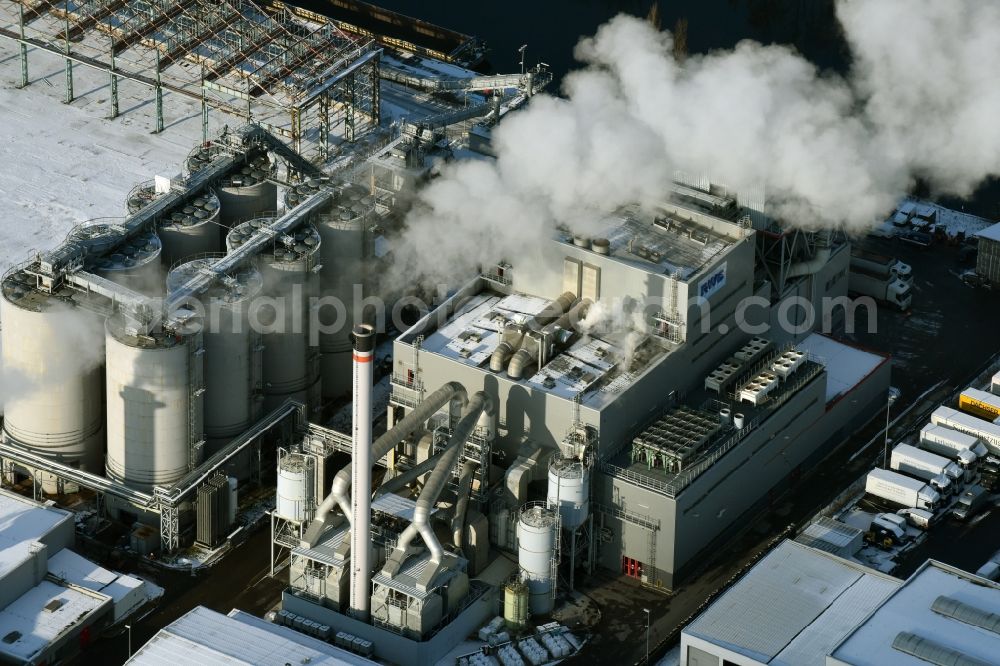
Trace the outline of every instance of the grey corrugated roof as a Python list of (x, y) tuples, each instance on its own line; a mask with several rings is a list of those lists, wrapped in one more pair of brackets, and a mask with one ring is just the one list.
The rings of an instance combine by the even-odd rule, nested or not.
[[(815, 622), (826, 622), (826, 612), (831, 611), (829, 630), (846, 623), (850, 610), (850, 602), (876, 598), (886, 593), (888, 578), (862, 566), (791, 541), (785, 541), (765, 557), (683, 631), (765, 663), (776, 657)], [(823, 624), (818, 624), (810, 630), (817, 633), (813, 640), (823, 642), (829, 639), (821, 635)], [(837, 601), (849, 591), (851, 595), (843, 602), (846, 606), (837, 605)]]
[(237, 612), (232, 617), (198, 606), (163, 629), (133, 655), (127, 663), (147, 666), (230, 666), (236, 664), (259, 666), (293, 664), (370, 666), (374, 662), (290, 629), (272, 624), (244, 613)]
[(1000, 242), (1000, 223), (998, 223), (979, 231), (976, 236), (999, 242)]

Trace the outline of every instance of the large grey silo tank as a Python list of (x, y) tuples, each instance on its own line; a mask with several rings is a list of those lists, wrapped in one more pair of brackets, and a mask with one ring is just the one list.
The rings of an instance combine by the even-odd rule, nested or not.
[[(320, 235), (312, 224), (301, 225), (291, 234), (272, 238), (259, 255), (258, 266), (264, 282), (264, 295), (273, 299), (273, 305), (256, 309), (256, 319), (262, 326), (262, 380), (265, 412), (272, 410), (291, 397), (310, 408), (317, 407), (319, 402), (319, 347), (310, 346), (310, 300), (319, 294), (319, 277), (316, 271), (320, 257)], [(273, 222), (274, 218), (257, 218), (232, 229), (227, 238), (227, 246), (230, 252), (241, 246)]]
[(83, 223), (74, 228), (68, 236), (67, 240), (86, 247), (85, 269), (95, 274), (140, 293), (154, 296), (162, 294), (162, 277), (160, 261), (162, 246), (159, 238), (153, 231), (145, 231), (125, 240), (123, 228), (118, 224), (101, 219)]
[[(205, 387), (204, 406), (205, 410), (204, 425), (206, 440), (206, 454), (210, 455), (247, 429), (258, 418), (260, 410), (260, 337), (250, 326), (249, 315), (252, 300), (260, 294), (262, 281), (259, 271), (251, 267), (246, 267), (223, 280), (217, 281), (199, 297), (206, 313), (202, 335), (204, 350)], [(218, 257), (206, 257), (182, 264), (170, 271), (167, 277), (168, 292), (173, 292), (204, 269), (218, 261)]]
[[(3, 278), (0, 314), (2, 321), (2, 361), (5, 375), (12, 388), (5, 401), (3, 427), (6, 437), (31, 452), (95, 474), (100, 474), (103, 468), (104, 418), (102, 406), (103, 340), (98, 316), (33, 289), (36, 279), (21, 271), (12, 271)], [(48, 493), (57, 493), (58, 487), (55, 477), (42, 473), (42, 489)]]
[(277, 207), (277, 186), (266, 179), (273, 176), (276, 165), (272, 163), (267, 154), (262, 152), (248, 157), (246, 163), (220, 181), (216, 190), (221, 205), (220, 222), (226, 229), (222, 231), (223, 239), (226, 232), (240, 223), (263, 215), (276, 213)]
[(136, 489), (148, 492), (156, 485), (167, 486), (177, 481), (202, 461), (203, 413), (202, 382), (203, 366), (200, 338), (196, 333), (185, 335), (161, 331), (142, 336), (128, 332), (118, 315), (108, 318), (106, 325), (106, 390), (108, 446), (106, 465), (106, 475)]
[[(165, 216), (158, 226), (157, 233), (162, 244), (161, 263), (167, 268), (194, 257), (220, 251), (219, 230), (220, 202), (213, 190), (206, 190), (184, 204), (173, 209)], [(164, 194), (156, 192), (154, 181), (147, 181), (135, 187), (127, 198), (126, 205), (129, 214), (135, 214)]]
[(351, 185), (344, 187), (327, 212), (317, 216), (315, 223), (321, 238), (321, 292), (324, 297), (333, 296), (344, 304), (347, 315), (347, 322), (336, 322), (337, 314), (333, 308), (327, 307), (320, 310), (318, 319), (325, 325), (341, 324), (334, 332), (320, 335), (322, 385), (324, 398), (335, 398), (348, 394), (351, 389), (352, 347), (350, 333), (354, 325), (361, 322), (355, 321), (355, 286), (359, 284), (361, 295), (367, 288), (366, 262), (373, 254), (370, 227), (373, 222), (374, 200), (363, 186)]

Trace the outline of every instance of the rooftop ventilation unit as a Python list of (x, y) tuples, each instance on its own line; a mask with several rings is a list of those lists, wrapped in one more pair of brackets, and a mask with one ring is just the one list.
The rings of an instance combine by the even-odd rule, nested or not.
[(755, 405), (759, 405), (766, 400), (768, 394), (778, 386), (779, 382), (777, 375), (767, 371), (757, 375), (741, 388), (739, 392), (739, 398), (741, 402), (746, 401)]
[(783, 380), (787, 379), (805, 362), (806, 358), (804, 353), (796, 349), (791, 349), (784, 352), (774, 359), (770, 366), (773, 373), (777, 375)]
[(746, 364), (751, 364), (757, 360), (772, 347), (772, 343), (764, 338), (756, 337), (748, 342), (738, 351), (734, 354), (734, 358)]
[(721, 394), (727, 385), (735, 379), (743, 364), (735, 359), (731, 359), (724, 362), (714, 370), (706, 376), (704, 385), (706, 390), (712, 390)]

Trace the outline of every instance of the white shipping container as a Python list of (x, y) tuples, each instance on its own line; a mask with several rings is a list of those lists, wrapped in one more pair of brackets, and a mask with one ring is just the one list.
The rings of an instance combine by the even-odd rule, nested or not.
[(921, 481), (890, 470), (876, 469), (868, 473), (865, 489), (866, 493), (909, 508), (921, 508), (933, 510), (940, 501), (939, 493)]

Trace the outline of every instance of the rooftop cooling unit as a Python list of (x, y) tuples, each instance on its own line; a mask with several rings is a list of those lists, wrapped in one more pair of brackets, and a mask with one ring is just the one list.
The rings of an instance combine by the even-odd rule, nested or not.
[(783, 380), (787, 379), (805, 362), (806, 358), (804, 353), (795, 349), (791, 349), (780, 354), (771, 364), (771, 370)]

